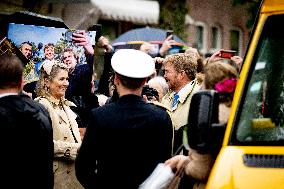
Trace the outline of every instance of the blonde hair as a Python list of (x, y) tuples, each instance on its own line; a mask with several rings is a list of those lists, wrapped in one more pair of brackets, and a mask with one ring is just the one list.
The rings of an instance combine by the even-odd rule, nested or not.
[(176, 54), (172, 54), (167, 56), (163, 62), (165, 64), (172, 64), (177, 72), (185, 71), (185, 72), (187, 76), (190, 80), (194, 80), (196, 76), (197, 68), (197, 59), (189, 54), (183, 53), (178, 53)]
[[(205, 77), (204, 78), (204, 87), (207, 89), (215, 89), (215, 85), (219, 82), (223, 81), (226, 79), (238, 78), (238, 72), (236, 68), (229, 64), (221, 61), (217, 61), (215, 62), (211, 62), (207, 64), (204, 68), (204, 73)], [(220, 102), (225, 102), (227, 106), (230, 106), (233, 98), (233, 94), (235, 93), (232, 93), (228, 94), (219, 94), (220, 100)]]

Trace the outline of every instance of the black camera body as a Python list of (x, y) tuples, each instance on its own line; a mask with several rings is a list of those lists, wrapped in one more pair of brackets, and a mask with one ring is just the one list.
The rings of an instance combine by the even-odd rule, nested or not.
[(148, 86), (149, 85), (145, 85), (142, 90), (142, 96), (144, 95), (148, 98), (146, 99), (150, 101), (156, 99), (154, 100), (159, 100), (159, 95), (157, 90), (153, 88)]

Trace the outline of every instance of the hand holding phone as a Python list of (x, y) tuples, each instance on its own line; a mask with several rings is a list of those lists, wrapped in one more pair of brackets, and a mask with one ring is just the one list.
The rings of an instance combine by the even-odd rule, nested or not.
[(231, 57), (235, 56), (236, 52), (237, 51), (231, 50), (221, 50), (220, 53), (220, 57), (222, 58), (231, 59)]
[(95, 31), (95, 42), (98, 42), (98, 39), (101, 37), (102, 33), (102, 25), (100, 24), (94, 24), (90, 29), (89, 27), (89, 31)]
[(171, 34), (172, 36), (171, 40), (172, 38), (173, 40), (173, 30), (167, 30), (166, 33), (166, 38), (168, 38)]

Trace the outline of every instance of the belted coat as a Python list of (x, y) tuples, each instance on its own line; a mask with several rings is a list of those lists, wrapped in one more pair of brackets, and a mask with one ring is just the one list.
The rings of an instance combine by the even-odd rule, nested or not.
[(52, 122), (53, 131), (54, 151), (53, 171), (54, 173), (54, 189), (64, 189), (75, 188), (73, 189), (83, 188), (76, 178), (75, 173), (75, 159), (77, 155), (77, 152), (81, 144), (81, 139), (79, 129), (76, 120), (77, 115), (70, 109), (70, 106), (75, 106), (73, 103), (65, 99), (58, 100), (52, 97), (39, 97), (35, 99), (35, 100), (44, 105), (48, 111), (50, 115)]

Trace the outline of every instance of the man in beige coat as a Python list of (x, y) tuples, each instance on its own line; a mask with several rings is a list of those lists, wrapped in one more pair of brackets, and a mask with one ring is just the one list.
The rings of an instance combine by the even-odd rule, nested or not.
[(188, 116), (191, 98), (194, 93), (200, 89), (200, 86), (195, 77), (196, 73), (197, 65), (197, 59), (189, 54), (181, 53), (177, 53), (179, 54), (174, 54), (170, 55), (165, 58), (164, 63), (165, 72), (164, 76), (169, 86), (169, 92), (162, 98), (162, 103), (170, 109), (170, 115), (175, 129), (174, 144), (174, 152), (179, 153), (183, 146), (183, 131), (184, 127), (188, 122)]

